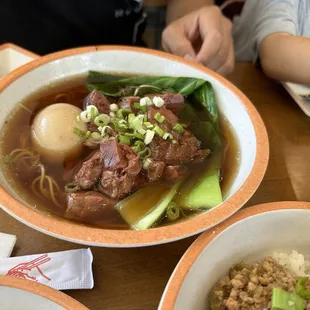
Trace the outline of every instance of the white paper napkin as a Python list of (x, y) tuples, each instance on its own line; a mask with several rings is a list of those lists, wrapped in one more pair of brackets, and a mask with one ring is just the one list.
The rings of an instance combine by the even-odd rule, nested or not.
[(93, 257), (90, 249), (80, 249), (67, 251), (42, 254), (0, 259), (0, 274), (30, 280), (44, 284), (58, 290), (75, 289), (91, 289), (94, 285), (92, 270), (92, 265)]
[(0, 233), (0, 258), (5, 258), (10, 257), (17, 239), (16, 236), (4, 233)]

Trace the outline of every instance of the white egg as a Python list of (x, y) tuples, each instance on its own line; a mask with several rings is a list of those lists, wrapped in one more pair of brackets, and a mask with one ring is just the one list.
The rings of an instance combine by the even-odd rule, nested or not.
[(34, 148), (46, 159), (57, 162), (75, 158), (79, 156), (82, 150), (83, 146), (81, 138), (73, 132), (75, 127), (83, 131), (87, 131), (87, 125), (81, 121), (77, 121), (77, 116), (83, 111), (75, 106), (65, 103), (56, 103), (45, 108), (38, 113), (35, 117), (32, 126), (31, 135)]

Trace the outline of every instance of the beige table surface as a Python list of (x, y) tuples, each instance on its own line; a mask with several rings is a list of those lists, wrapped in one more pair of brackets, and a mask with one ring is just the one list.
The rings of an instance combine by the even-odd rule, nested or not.
[[(257, 69), (250, 64), (241, 63), (236, 66), (235, 72), (228, 78), (250, 98), (261, 114), (269, 133), (271, 150), (269, 166), (265, 177), (260, 187), (247, 206), (260, 203), (283, 200), (299, 200), (310, 201), (310, 119), (306, 117), (281, 86), (269, 80)], [(149, 310), (156, 309), (165, 286), (172, 272), (178, 261), (196, 237), (192, 237), (178, 242), (154, 247), (131, 249), (92, 248), (94, 258), (93, 269), (95, 280), (95, 286), (94, 290), (74, 291), (67, 291), (67, 293), (91, 309), (136, 310)], [(82, 247), (77, 245), (52, 238), (27, 227), (0, 210), (0, 231), (17, 235), (18, 240), (13, 255), (23, 255), (67, 250)]]

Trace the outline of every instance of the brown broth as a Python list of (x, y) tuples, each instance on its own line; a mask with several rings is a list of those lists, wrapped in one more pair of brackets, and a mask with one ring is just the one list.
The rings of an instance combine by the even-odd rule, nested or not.
[[(83, 100), (89, 92), (84, 85), (86, 80), (85, 76), (79, 76), (68, 80), (62, 81), (39, 90), (31, 95), (22, 102), (18, 104), (16, 109), (11, 114), (5, 123), (0, 141), (1, 145), (1, 153), (2, 157), (8, 154), (13, 150), (20, 147), (20, 138), (22, 133), (29, 131), (34, 116), (39, 111), (49, 105), (57, 102), (63, 102), (73, 104), (82, 109), (83, 104)], [(57, 208), (49, 199), (42, 199), (36, 196), (32, 193), (31, 186), (32, 179), (20, 173), (16, 173), (9, 168), (5, 168), (4, 171), (7, 179), (18, 195), (30, 205), (35, 207), (41, 212), (47, 212), (56, 216), (63, 216), (65, 211), (65, 200), (62, 201), (63, 209)], [(228, 121), (222, 118), (221, 126), (225, 142), (225, 158), (223, 158), (221, 189), (224, 197), (230, 188), (238, 170), (239, 164), (239, 147), (234, 133)], [(64, 165), (57, 165), (42, 161), (46, 169), (47, 173), (55, 179), (59, 186), (63, 188), (66, 182), (63, 179)], [(93, 225), (110, 229), (129, 229), (119, 215), (114, 223), (98, 222), (84, 225)], [(90, 151), (86, 150), (80, 159), (86, 157)], [(158, 225), (164, 225), (171, 224), (164, 220)], [(189, 216), (195, 215), (192, 211)], [(177, 221), (183, 220), (181, 218)]]

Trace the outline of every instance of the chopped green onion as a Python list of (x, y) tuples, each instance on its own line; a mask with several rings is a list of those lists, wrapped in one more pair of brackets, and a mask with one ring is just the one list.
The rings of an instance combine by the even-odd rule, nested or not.
[(88, 138), (90, 137), (91, 133), (90, 131), (87, 131), (85, 137)]
[(72, 193), (76, 192), (80, 190), (80, 186), (74, 183), (69, 183), (65, 185), (65, 191), (68, 193)]
[(115, 112), (110, 112), (109, 115), (111, 118), (115, 118), (116, 114), (115, 116)]
[(118, 109), (116, 112), (116, 117), (121, 118), (121, 119), (126, 117), (126, 116), (130, 114), (131, 110), (130, 109), (122, 108), (123, 109)]
[(92, 132), (90, 135), (89, 139), (96, 141), (101, 141), (102, 139), (101, 134), (98, 132)]
[(308, 277), (301, 277), (298, 281), (296, 285), (296, 293), (301, 297), (308, 300), (310, 299), (310, 290), (305, 290), (304, 285), (305, 287), (305, 285), (309, 279)]
[(147, 145), (151, 143), (154, 137), (155, 133), (154, 131), (148, 130), (147, 129), (144, 140), (145, 145)]
[(104, 137), (106, 135), (106, 131), (108, 130), (112, 131), (112, 128), (109, 126), (104, 126), (102, 127), (101, 125), (99, 128), (98, 126), (98, 130), (100, 131), (102, 137)]
[(97, 116), (94, 120), (95, 125), (98, 127), (102, 127), (108, 125), (108, 124), (110, 121), (110, 116), (106, 114), (101, 114)]
[(118, 138), (119, 143), (122, 144), (129, 145), (129, 147), (131, 143), (130, 138), (130, 137), (123, 135), (119, 135)]
[[(140, 111), (144, 113), (147, 111), (147, 106), (140, 106)], [(145, 119), (146, 114), (144, 117)]]
[(86, 107), (86, 110), (91, 121), (92, 119), (92, 122), (95, 118), (95, 117), (99, 115), (99, 112), (96, 106), (92, 105), (90, 105)]
[(177, 144), (179, 142), (176, 140), (172, 140), (173, 145), (174, 144)]
[(142, 146), (144, 150), (145, 146), (144, 143), (141, 141), (135, 141), (134, 145), (137, 146)]
[(165, 134), (164, 132), (163, 139), (166, 140), (169, 138), (172, 139), (173, 137), (174, 136), (170, 133), (166, 132)]
[(144, 116), (146, 115), (140, 114), (135, 117), (141, 120), (142, 123), (144, 120)]
[(146, 170), (149, 168), (150, 164), (152, 164), (152, 160), (150, 158), (146, 158), (143, 162), (143, 169)]
[(79, 136), (79, 137), (84, 139), (86, 137), (86, 133), (83, 131), (75, 127), (73, 130), (73, 133)]
[(145, 134), (146, 132), (146, 131), (143, 127), (143, 120), (144, 116), (143, 115), (139, 115), (137, 116), (133, 119), (129, 125), (130, 125), (130, 127), (141, 134)]
[(135, 117), (135, 114), (133, 113), (131, 113), (129, 114), (127, 119), (129, 124), (131, 124)]
[(144, 140), (144, 135), (140, 134), (137, 132), (131, 133), (127, 133), (126, 131), (125, 135), (129, 137), (138, 138), (136, 139)]
[(134, 146), (131, 148), (138, 154), (145, 149), (145, 146), (143, 142), (141, 141), (135, 141)]
[(275, 310), (304, 310), (305, 300), (303, 299), (299, 296), (298, 295), (289, 293), (278, 288), (273, 288), (272, 301), (272, 309)]
[(158, 111), (154, 116), (154, 118), (157, 122), (162, 123), (164, 122), (165, 118), (166, 117), (162, 116)]
[(76, 118), (76, 119), (79, 123), (81, 120), (81, 118), (79, 114)]
[(84, 111), (80, 113), (80, 117), (83, 122), (87, 123), (91, 121), (91, 119), (89, 113), (86, 111)]
[(151, 153), (151, 151), (149, 147), (146, 147), (145, 149), (139, 152), (138, 153), (138, 154), (140, 158), (145, 158), (150, 157)]
[(177, 220), (180, 216), (180, 208), (176, 203), (172, 201), (172, 203), (171, 201), (167, 207), (166, 212), (166, 216), (169, 221), (173, 221)]
[(110, 110), (111, 112), (115, 112), (119, 109), (118, 108), (117, 104), (113, 103), (114, 104), (110, 104)]
[(140, 128), (136, 131), (139, 131), (137, 132), (143, 135), (145, 135), (147, 131), (143, 128)]
[(184, 129), (182, 125), (180, 124), (176, 124), (173, 128), (173, 130), (180, 134), (182, 134), (184, 131)]
[(148, 129), (150, 129), (154, 128), (154, 125), (152, 123), (148, 122), (144, 122), (144, 126)]
[(151, 106), (153, 104), (152, 100), (148, 97), (144, 97), (140, 99), (140, 105), (143, 106), (148, 105), (146, 106)]
[(155, 133), (162, 137), (163, 137), (164, 133), (164, 129), (163, 131), (159, 126), (156, 125), (153, 130), (155, 131)]
[(134, 108), (141, 111), (141, 112), (145, 113), (147, 109), (147, 105), (142, 105), (139, 103), (134, 103)]
[(152, 98), (154, 99), (152, 100), (155, 106), (158, 107), (162, 107), (164, 104), (164, 100), (160, 97), (156, 96)]
[(148, 118), (146, 113), (144, 116), (144, 122), (147, 122)]
[(145, 98), (141, 98), (139, 104), (141, 107), (144, 106), (148, 105), (147, 104)]
[(136, 102), (137, 103), (134, 103), (133, 107), (134, 105), (134, 108), (139, 110), (140, 108), (140, 103)]
[(119, 121), (121, 120), (114, 119), (113, 125), (114, 123), (114, 127), (117, 131), (121, 131), (123, 132), (127, 131), (128, 127), (127, 125), (121, 122)]

